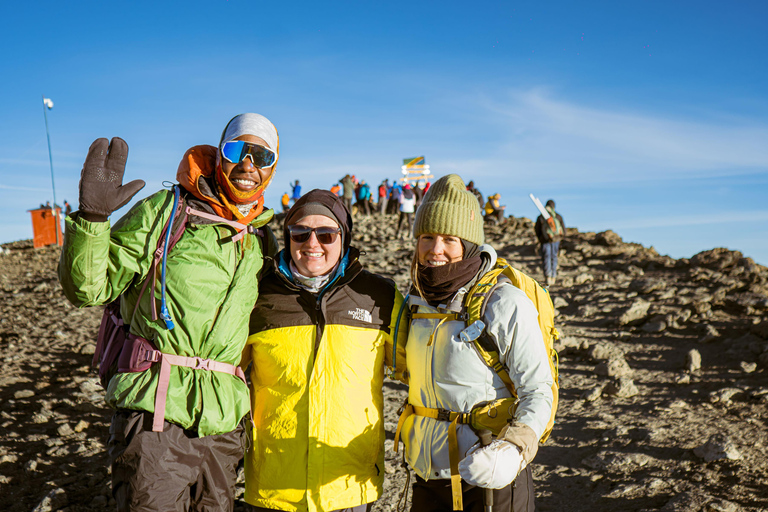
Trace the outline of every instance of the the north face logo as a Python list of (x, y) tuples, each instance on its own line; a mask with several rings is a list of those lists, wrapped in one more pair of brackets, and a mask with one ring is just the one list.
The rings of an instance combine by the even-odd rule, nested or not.
[(355, 308), (357, 309), (348, 311), (349, 315), (356, 320), (365, 322), (372, 323), (372, 316), (370, 312), (361, 308)]

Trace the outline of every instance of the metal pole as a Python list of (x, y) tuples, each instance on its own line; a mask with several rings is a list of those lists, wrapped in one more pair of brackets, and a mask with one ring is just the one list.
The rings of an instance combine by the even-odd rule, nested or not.
[[(485, 504), (484, 509), (485, 512), (493, 512), (493, 489), (487, 488), (484, 491), (484, 500)], [(493, 439), (491, 430), (485, 429), (481, 429), (478, 433), (482, 446), (486, 446), (490, 445)]]
[(45, 96), (43, 94), (43, 107), (47, 138), (52, 182), (53, 202), (53, 212), (57, 225), (55, 232), (56, 242), (58, 246), (60, 243), (59, 237), (60, 221), (56, 208), (56, 204), (55, 187), (51, 147), (48, 124), (46, 111), (47, 107), (45, 100)]

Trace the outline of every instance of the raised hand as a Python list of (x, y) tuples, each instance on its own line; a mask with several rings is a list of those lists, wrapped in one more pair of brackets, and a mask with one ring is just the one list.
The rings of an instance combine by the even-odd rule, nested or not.
[(99, 138), (91, 144), (82, 170), (79, 188), (79, 209), (85, 219), (89, 221), (98, 222), (105, 222), (110, 214), (128, 203), (133, 196), (145, 186), (145, 182), (141, 180), (135, 180), (124, 185), (122, 184), (128, 152), (128, 145), (124, 140), (115, 136), (109, 143), (106, 138)]

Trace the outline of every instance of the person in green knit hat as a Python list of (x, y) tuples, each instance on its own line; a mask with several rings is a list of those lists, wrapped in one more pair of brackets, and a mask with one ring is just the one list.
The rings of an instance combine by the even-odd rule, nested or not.
[(519, 401), (509, 422), (489, 445), (481, 444), (478, 435), (470, 425), (450, 421), (460, 413), (469, 413), (476, 405), (512, 396), (495, 370), (488, 367), (470, 342), (461, 340), (469, 329), (462, 316), (466, 291), (495, 266), (497, 257), (493, 247), (484, 244), (483, 219), (478, 201), (466, 188), (460, 176), (453, 174), (438, 179), (430, 188), (416, 214), (413, 229), (416, 245), (410, 269), (412, 285), (407, 301), (409, 322), (405, 365), (408, 369), (409, 397), (400, 419), (396, 437), (403, 440), (406, 460), (415, 473), (411, 511), (424, 512), (462, 510), (483, 512), (486, 489), (493, 489), (493, 511), (532, 511), (534, 499), (531, 462), (551, 414), (553, 380), (535, 306), (523, 291), (505, 280), (490, 291), (483, 316), (485, 340), (493, 345), (514, 384)]

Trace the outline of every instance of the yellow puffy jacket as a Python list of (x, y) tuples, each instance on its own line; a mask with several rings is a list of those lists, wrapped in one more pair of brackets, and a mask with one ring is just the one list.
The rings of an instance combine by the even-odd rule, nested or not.
[[(290, 274), (284, 251), (277, 256), (274, 268), (260, 283), (260, 295), (251, 317), (250, 332), (242, 364), (252, 361), (251, 378), (251, 396), (254, 420), (253, 443), (246, 456), (246, 501), (255, 506), (288, 511), (330, 511), (348, 508), (375, 501), (382, 493), (384, 473), (383, 383), (386, 365), (391, 366), (394, 326), (403, 298), (392, 281), (365, 271), (357, 260), (358, 250), (351, 248), (340, 264), (344, 271), (318, 296), (296, 286), (286, 276)], [(404, 347), (408, 326), (401, 325), (398, 347)], [(406, 357), (402, 349), (397, 357)]]

